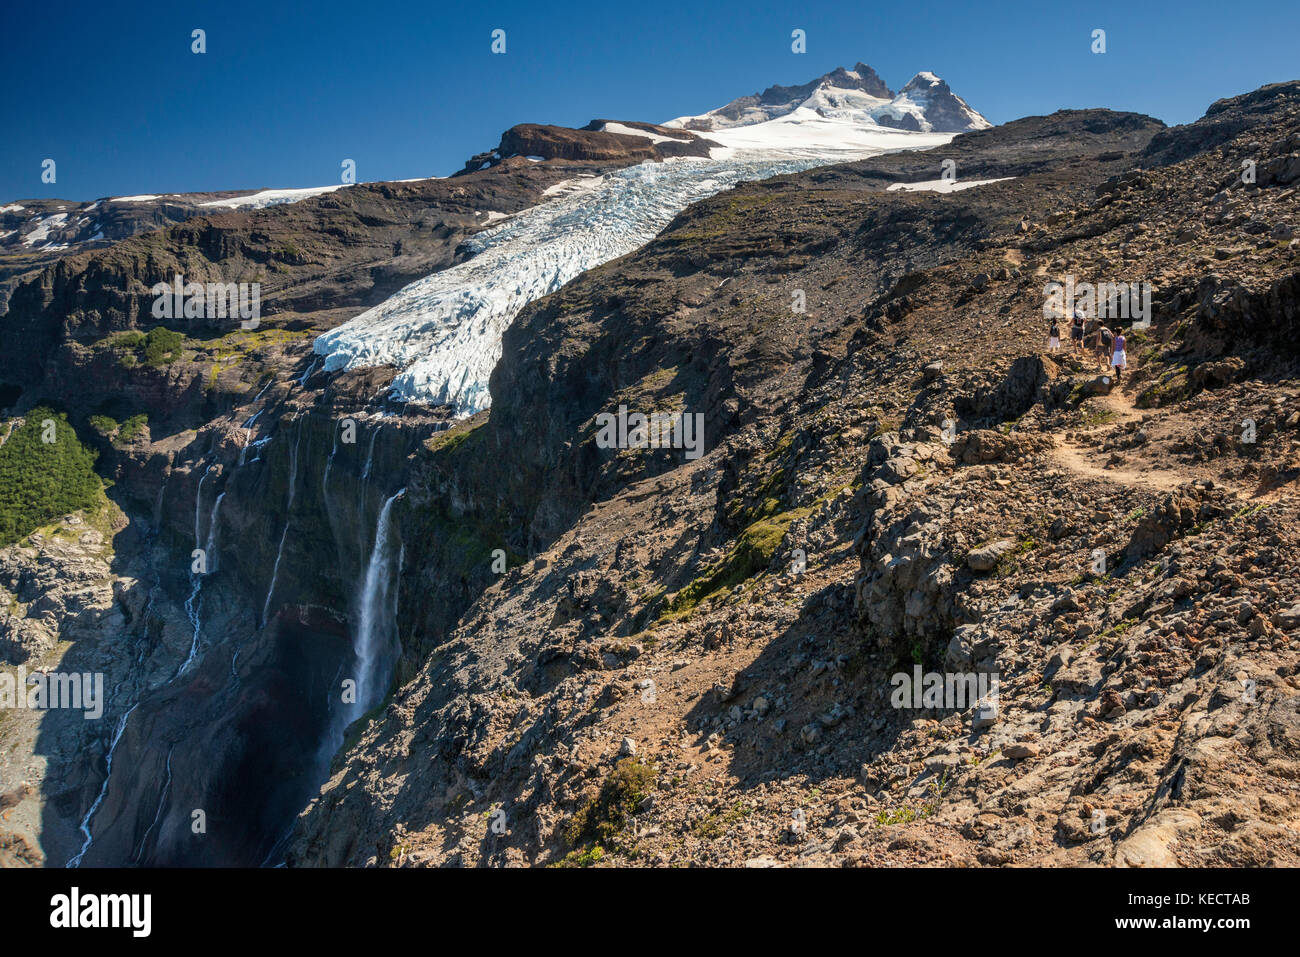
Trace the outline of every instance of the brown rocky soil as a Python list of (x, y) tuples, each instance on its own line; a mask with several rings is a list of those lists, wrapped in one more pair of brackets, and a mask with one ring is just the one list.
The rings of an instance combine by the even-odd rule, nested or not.
[[(363, 733), (302, 819), (289, 863), (299, 865), (1295, 865), (1300, 811), (1300, 593), (1296, 593), (1300, 384), (1295, 350), (1297, 185), (1289, 163), (1300, 143), (1300, 87), (1293, 83), (1217, 105), (1204, 123), (1166, 133), (1113, 117), (1112, 135), (1137, 140), (1106, 149), (1106, 116), (1057, 115), (1097, 136), (1096, 155), (1018, 167), (1015, 144), (958, 165), (1016, 179), (949, 195), (877, 193), (901, 164), (940, 163), (946, 152), (863, 162), (742, 187), (691, 208), (645, 250), (596, 270), (522, 314), (508, 334), (491, 413), (469, 424), (465, 441), (433, 452), (410, 506), (436, 516), (429, 528), (482, 527), (526, 556), (479, 594), (445, 634), (428, 634), (429, 659)], [(1046, 354), (1045, 281), (1059, 277), (1153, 284), (1153, 327), (1130, 333), (1130, 372), (1113, 388), (1093, 360)], [(694, 463), (673, 452), (596, 449), (594, 415), (619, 405), (704, 412), (709, 452)], [(999, 675), (999, 707), (900, 709), (890, 705), (892, 675), (925, 670)], [(1280, 175), (1245, 186), (1237, 176), (1246, 155)], [(404, 588), (435, 589), (440, 580), (414, 573)], [(790, 311), (794, 289), (807, 292), (807, 314)], [(1256, 421), (1256, 442), (1237, 439), (1246, 417)], [(491, 511), (464, 493), (494, 489)]]

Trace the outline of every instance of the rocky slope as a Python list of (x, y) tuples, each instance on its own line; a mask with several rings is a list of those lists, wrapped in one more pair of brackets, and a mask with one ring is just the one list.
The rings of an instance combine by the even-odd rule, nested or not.
[(22, 200), (0, 203), (0, 316), (4, 313), (8, 299), (14, 287), (44, 267), (74, 253), (105, 248), (122, 239), (228, 209), (262, 208), (266, 205), (293, 202), (339, 188), (327, 187), (318, 189), (286, 190), (245, 190), (100, 198), (90, 203), (61, 200)]
[[(1291, 82), (1218, 103), (1200, 123), (1176, 129), (1096, 110), (1022, 122), (1020, 136), (1049, 143), (1056, 123), (1095, 146), (1040, 163), (1003, 128), (972, 134), (920, 157), (883, 158), (747, 185), (692, 206), (646, 249), (595, 270), (523, 313), (510, 328), (492, 381), (493, 407), (418, 462), (407, 506), (414, 527), (467, 532), (520, 556), (477, 597), (351, 749), (301, 820), (289, 860), (294, 865), (723, 864), (1294, 865), (1300, 794), (1300, 623), (1296, 481), (1300, 474), (1296, 223), (1300, 85)], [(1130, 331), (1130, 371), (1115, 383), (1089, 354), (1047, 354), (1043, 301), (1048, 281), (1151, 283), (1152, 327)], [(702, 411), (708, 452), (693, 462), (674, 450), (598, 449), (594, 416), (618, 407)], [(892, 677), (921, 669), (998, 675), (998, 707), (894, 708)], [(901, 165), (944, 160), (1008, 180), (948, 195), (880, 192)], [(409, 568), (402, 593), (427, 594), (442, 572)], [(1241, 182), (1244, 159), (1268, 174)], [(804, 291), (807, 313), (791, 312), (793, 291)]]
[[(0, 718), (0, 862), (22, 864), (516, 865), (521, 864), (1294, 864), (1300, 743), (1295, 479), (1300, 475), (1296, 241), (1300, 83), (1218, 102), (1201, 122), (1172, 130), (1137, 114), (1071, 110), (965, 134), (928, 152), (892, 154), (745, 183), (690, 205), (645, 247), (595, 268), (524, 309), (507, 328), (490, 382), (491, 410), (458, 420), (447, 407), (390, 400), (396, 368), (323, 369), (312, 340), (425, 276), (470, 262), (488, 222), (545, 201), (552, 186), (638, 162), (640, 155), (532, 161), (525, 152), (446, 180), (358, 186), (281, 207), (205, 216), (60, 260), (18, 286), (3, 319), (12, 344), (0, 372), (19, 410), (58, 400), (99, 450), (111, 502), (96, 516), (72, 516), (0, 551), (1, 652), (10, 666), (104, 671), (111, 694), (103, 721), (16, 712)], [(1107, 381), (1091, 355), (1047, 354), (1043, 299), (1048, 281), (1152, 283), (1152, 327), (1131, 333), (1129, 373)], [(258, 331), (202, 323), (151, 347), (148, 286), (179, 269), (194, 279), (259, 280), (268, 306)], [(597, 416), (619, 408), (703, 414), (703, 451), (599, 447)], [(894, 708), (891, 679), (914, 668), (999, 676), (999, 707)], [(985, 184), (953, 193), (888, 190), (949, 174)], [(390, 674), (354, 704), (340, 694), (346, 679)], [(642, 124), (639, 149), (673, 132)]]

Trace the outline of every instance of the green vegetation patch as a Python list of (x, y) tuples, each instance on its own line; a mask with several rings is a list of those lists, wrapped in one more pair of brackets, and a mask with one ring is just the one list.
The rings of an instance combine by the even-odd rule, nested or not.
[(129, 444), (143, 432), (148, 423), (148, 416), (144, 412), (128, 418), (121, 426), (117, 436), (117, 443), (121, 445)]
[(11, 544), (36, 529), (66, 514), (82, 510), (98, 510), (103, 501), (103, 483), (94, 470), (96, 452), (82, 445), (66, 416), (45, 407), (38, 407), (30, 412), (21, 426), (14, 429), (0, 450), (0, 545)]
[(1135, 399), (1135, 404), (1138, 408), (1145, 409), (1165, 406), (1186, 398), (1190, 392), (1187, 366), (1183, 365), (1164, 372), (1151, 384), (1142, 390)]
[(792, 522), (811, 513), (814, 507), (793, 510), (755, 522), (743, 531), (732, 548), (723, 559), (679, 591), (660, 617), (680, 617), (687, 614), (703, 601), (728, 591), (769, 567), (786, 532)]
[(631, 818), (655, 786), (656, 772), (653, 764), (643, 763), (635, 758), (628, 757), (620, 760), (603, 783), (599, 793), (576, 812), (565, 829), (565, 838), (572, 848), (588, 842), (604, 845), (614, 844), (626, 828)]

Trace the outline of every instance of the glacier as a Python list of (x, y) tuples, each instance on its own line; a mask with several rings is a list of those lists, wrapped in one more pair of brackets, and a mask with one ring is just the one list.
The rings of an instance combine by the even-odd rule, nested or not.
[(503, 219), (467, 240), (470, 259), (409, 284), (383, 302), (315, 339), (313, 348), (328, 372), (390, 364), (400, 370), (390, 387), (396, 400), (451, 406), (460, 417), (489, 407), (488, 379), (502, 352), (502, 336), (515, 316), (529, 303), (553, 292), (586, 271), (638, 249), (656, 236), (685, 207), (737, 184), (898, 150), (931, 148), (949, 142), (954, 134), (896, 131), (867, 126), (851, 117), (826, 118), (811, 110), (800, 109), (772, 121), (707, 134), (721, 145), (707, 158), (671, 158), (565, 182), (543, 202)]

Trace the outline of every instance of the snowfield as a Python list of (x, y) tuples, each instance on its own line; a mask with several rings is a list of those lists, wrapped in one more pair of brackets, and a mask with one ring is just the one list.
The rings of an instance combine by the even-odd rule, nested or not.
[(296, 202), (316, 196), (332, 192), (351, 184), (340, 184), (335, 186), (264, 190), (251, 194), (232, 198), (210, 201), (198, 204), (203, 207), (230, 208), (245, 208), (260, 209), (270, 206)]
[(988, 184), (1005, 181), (1012, 177), (1004, 177), (981, 180), (948, 180), (942, 179), (904, 183), (894, 183), (888, 187), (888, 191), (930, 191), (944, 193), (949, 193)]
[[(39, 219), (36, 228), (29, 232), (22, 241), (25, 246), (33, 246), (37, 243), (47, 240), (50, 232), (54, 229), (60, 227), (69, 218), (67, 213), (57, 213)], [(57, 249), (66, 247), (48, 243), (45, 248)]]
[[(412, 283), (384, 302), (314, 340), (314, 352), (324, 357), (327, 372), (389, 364), (401, 370), (391, 386), (394, 398), (452, 406), (462, 417), (489, 407), (488, 377), (501, 355), (501, 337), (515, 316), (529, 303), (553, 292), (587, 270), (638, 249), (653, 238), (686, 206), (740, 183), (901, 149), (929, 148), (949, 142), (954, 134), (894, 131), (862, 123), (860, 115), (824, 117), (811, 110), (798, 109), (775, 120), (704, 134), (722, 145), (708, 158), (675, 158), (619, 170), (600, 176), (571, 180), (547, 190), (547, 200), (477, 234), (470, 241), (472, 259)], [(616, 131), (645, 136), (631, 127)]]

